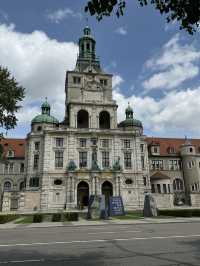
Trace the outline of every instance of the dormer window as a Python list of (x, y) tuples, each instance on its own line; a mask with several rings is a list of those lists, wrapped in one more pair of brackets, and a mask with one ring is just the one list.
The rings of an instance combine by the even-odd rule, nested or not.
[(107, 86), (107, 79), (100, 79), (100, 81), (101, 85), (106, 86)]
[(7, 155), (7, 157), (11, 158), (14, 157), (14, 151), (12, 150), (8, 150)]
[(173, 147), (168, 147), (167, 151), (168, 151), (169, 154), (174, 154), (175, 152), (175, 148)]
[(191, 154), (193, 152), (193, 148), (191, 148), (189, 150)]
[(159, 155), (160, 153), (160, 146), (158, 145), (152, 145), (151, 148), (151, 154), (154, 155)]
[(80, 84), (81, 82), (81, 77), (75, 76), (73, 78), (73, 83), (76, 84)]

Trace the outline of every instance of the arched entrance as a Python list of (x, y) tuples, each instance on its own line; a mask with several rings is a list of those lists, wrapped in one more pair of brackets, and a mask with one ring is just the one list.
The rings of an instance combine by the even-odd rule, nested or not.
[(107, 181), (105, 181), (102, 185), (102, 194), (105, 195), (105, 200), (107, 206), (109, 202), (109, 198), (113, 195), (113, 186), (111, 182)]
[(87, 183), (83, 181), (82, 181), (78, 184), (77, 189), (77, 205), (82, 208), (83, 207), (88, 206), (89, 196), (89, 187), (88, 183)]
[(79, 110), (78, 114), (77, 115), (77, 128), (88, 128), (89, 126), (89, 115), (87, 111), (85, 110)]
[(100, 111), (99, 118), (99, 125), (100, 129), (110, 129), (110, 114), (106, 111), (102, 111), (101, 113)]

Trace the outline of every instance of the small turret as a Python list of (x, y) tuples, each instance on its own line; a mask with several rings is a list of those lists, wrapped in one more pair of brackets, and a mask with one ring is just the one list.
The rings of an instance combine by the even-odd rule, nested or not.
[(186, 137), (185, 139), (185, 143), (181, 145), (181, 149), (180, 150), (181, 156), (192, 156), (196, 155), (196, 151), (194, 146), (192, 145), (191, 141), (189, 141)]

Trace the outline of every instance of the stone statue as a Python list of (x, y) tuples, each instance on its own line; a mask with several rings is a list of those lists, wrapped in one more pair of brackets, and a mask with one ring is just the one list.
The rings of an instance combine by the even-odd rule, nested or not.
[(144, 206), (143, 213), (144, 217), (153, 217), (158, 215), (157, 210), (157, 208), (155, 200), (152, 195), (151, 193), (146, 193), (145, 196), (144, 202)]
[(75, 171), (77, 167), (74, 161), (72, 160), (71, 159), (67, 167), (68, 172), (69, 171)]
[(99, 196), (95, 195), (91, 195), (89, 201), (88, 208), (87, 219), (99, 219), (100, 217), (100, 203)]
[(120, 171), (121, 169), (120, 161), (120, 157), (118, 157), (118, 158), (113, 165), (113, 170), (116, 171)]

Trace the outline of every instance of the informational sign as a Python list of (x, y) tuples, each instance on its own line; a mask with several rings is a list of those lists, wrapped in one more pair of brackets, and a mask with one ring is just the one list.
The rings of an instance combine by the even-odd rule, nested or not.
[(123, 201), (122, 202), (122, 197), (120, 196), (112, 196), (114, 197), (110, 197), (109, 202), (109, 210), (110, 216), (118, 216), (125, 215)]

